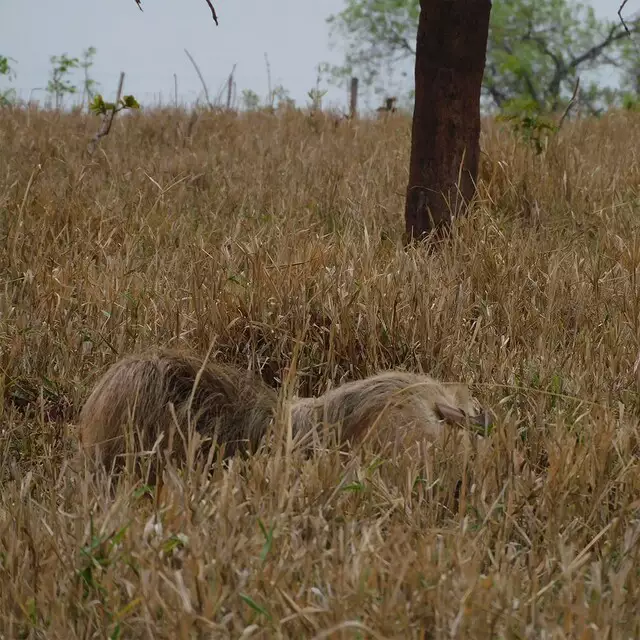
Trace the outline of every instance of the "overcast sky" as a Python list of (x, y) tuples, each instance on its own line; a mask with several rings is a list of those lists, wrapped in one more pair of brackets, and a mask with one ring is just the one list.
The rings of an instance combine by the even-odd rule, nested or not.
[[(79, 57), (84, 49), (94, 45), (97, 49), (92, 75), (100, 84), (99, 89), (107, 96), (114, 94), (120, 70), (126, 71), (125, 92), (135, 94), (143, 104), (172, 100), (175, 72), (181, 99), (192, 101), (201, 93), (201, 84), (183, 50), (187, 48), (201, 68), (211, 92), (216, 95), (235, 63), (238, 96), (246, 88), (253, 89), (263, 98), (267, 93), (267, 76), (264, 53), (268, 54), (273, 85), (284, 84), (299, 105), (306, 104), (306, 93), (315, 85), (317, 64), (324, 61), (339, 63), (342, 59), (341, 50), (330, 48), (328, 27), (324, 19), (344, 8), (343, 0), (214, 0), (221, 26), (215, 26), (205, 0), (143, 0), (141, 13), (133, 0), (0, 0), (0, 54), (15, 58), (17, 77), (12, 84), (26, 100), (31, 89), (45, 86), (50, 72), (49, 56), (65, 53)], [(618, 0), (590, 0), (600, 17), (614, 18), (619, 4)], [(346, 90), (331, 89), (327, 97), (334, 103), (346, 104)]]

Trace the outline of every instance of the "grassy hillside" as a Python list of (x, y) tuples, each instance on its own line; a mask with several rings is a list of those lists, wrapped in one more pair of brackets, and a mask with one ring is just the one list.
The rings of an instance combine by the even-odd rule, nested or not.
[[(122, 117), (91, 158), (85, 148), (99, 123), (86, 116), (3, 110), (0, 121), (0, 637), (13, 638), (445, 638), (627, 638), (640, 636), (640, 500), (638, 361), (640, 354), (640, 118), (622, 113), (566, 126), (540, 157), (497, 123), (485, 122), (479, 204), (440, 252), (402, 248), (404, 190), (407, 179), (410, 120), (400, 114), (383, 121), (351, 123), (293, 113), (281, 115), (184, 114), (164, 111)], [(122, 354), (160, 344), (205, 352), (213, 342), (217, 358), (259, 371), (276, 388), (290, 373), (301, 396), (390, 367), (429, 372), (444, 380), (465, 380), (499, 418), (487, 448), (465, 461), (421, 445), (394, 458), (366, 448), (347, 457), (333, 450), (307, 458), (282, 448), (217, 469), (210, 478), (172, 472), (159, 492), (130, 478), (118, 486), (68, 467), (76, 449), (74, 420), (95, 379)], [(517, 475), (510, 461), (516, 449), (527, 462)]]

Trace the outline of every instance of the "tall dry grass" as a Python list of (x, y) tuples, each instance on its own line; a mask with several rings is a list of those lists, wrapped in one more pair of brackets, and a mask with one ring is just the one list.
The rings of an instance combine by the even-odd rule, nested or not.
[[(401, 115), (383, 121), (351, 123), (300, 114), (199, 115), (162, 111), (121, 118), (91, 159), (84, 150), (98, 123), (78, 115), (3, 110), (0, 114), (0, 381), (0, 638), (63, 638), (311, 637), (320, 638), (631, 638), (640, 636), (640, 512), (638, 360), (640, 349), (640, 118), (622, 113), (569, 125), (539, 158), (497, 123), (485, 122), (479, 204), (439, 253), (402, 248), (403, 198), (407, 177), (410, 121)], [(118, 485), (67, 466), (75, 451), (74, 420), (93, 382), (119, 355), (154, 345), (173, 345), (205, 353), (213, 341), (217, 358), (254, 369), (277, 388), (289, 374), (300, 394), (321, 393), (330, 386), (392, 366), (470, 382), (481, 400), (500, 416), (487, 448), (462, 461), (422, 447), (393, 459), (367, 448), (347, 457), (330, 450), (307, 459), (283, 447), (203, 473), (169, 469), (163, 487), (144, 487), (131, 476)], [(515, 449), (527, 462), (517, 475), (510, 462)]]

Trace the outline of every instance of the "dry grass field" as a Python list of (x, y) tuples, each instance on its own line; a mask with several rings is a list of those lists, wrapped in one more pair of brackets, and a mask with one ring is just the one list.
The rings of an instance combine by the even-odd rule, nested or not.
[[(0, 638), (640, 638), (640, 234), (640, 118), (627, 113), (567, 124), (539, 157), (498, 122), (485, 122), (478, 204), (439, 252), (402, 248), (404, 192), (407, 178), (411, 120), (405, 116), (354, 123), (300, 113), (235, 115), (204, 113), (195, 121), (186, 113), (161, 109), (120, 118), (91, 158), (85, 148), (99, 124), (95, 117), (22, 110), (0, 111)], [(349, 453), (327, 450), (305, 457), (282, 443), (249, 459), (238, 457), (205, 475), (192, 469), (167, 469), (162, 486), (147, 486), (131, 474), (118, 483), (70, 465), (77, 450), (75, 420), (95, 380), (122, 354), (162, 344), (205, 353), (213, 343), (215, 358), (254, 370), (277, 389), (288, 379), (298, 395), (316, 394), (391, 366), (466, 382), (498, 418), (485, 446), (466, 458), (420, 443), (394, 457), (365, 445)], [(526, 461), (520, 470), (512, 465), (514, 449)]]

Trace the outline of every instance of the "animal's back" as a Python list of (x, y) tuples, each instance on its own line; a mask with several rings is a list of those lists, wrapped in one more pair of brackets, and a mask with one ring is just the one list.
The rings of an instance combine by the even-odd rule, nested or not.
[[(82, 409), (79, 421), (80, 437), (83, 449), (91, 455), (99, 455), (108, 462), (125, 451), (127, 444), (126, 428), (131, 427), (136, 448), (150, 449), (160, 434), (168, 435), (176, 423), (183, 430), (190, 422), (200, 434), (206, 437), (217, 435), (217, 441), (225, 444), (225, 452), (231, 456), (237, 449), (256, 447), (272, 419), (277, 393), (256, 376), (234, 367), (210, 362), (205, 364), (203, 359), (170, 350), (159, 350), (125, 357), (112, 365), (98, 382)], [(178, 435), (173, 439), (180, 447), (182, 438)]]
[(302, 430), (311, 431), (325, 424), (342, 429), (342, 439), (356, 440), (373, 427), (377, 440), (398, 440), (411, 431), (415, 436), (434, 440), (442, 435), (445, 422), (463, 423), (467, 418), (476, 423), (486, 419), (466, 385), (455, 383), (442, 383), (427, 375), (394, 370), (382, 372), (364, 379), (343, 384), (316, 398), (300, 399), (292, 408), (294, 423)]
[[(199, 434), (224, 447), (225, 456), (233, 455), (237, 450), (251, 451), (261, 444), (277, 410), (278, 393), (257, 376), (237, 368), (167, 349), (127, 356), (111, 366), (98, 382), (81, 411), (79, 424), (82, 447), (92, 457), (99, 456), (108, 467), (129, 448), (133, 452), (151, 450), (160, 435), (166, 437), (160, 448), (167, 445), (168, 435), (191, 424)], [(442, 434), (444, 421), (461, 423), (468, 417), (475, 421), (480, 413), (466, 385), (440, 383), (429, 376), (394, 370), (343, 384), (316, 398), (298, 398), (291, 402), (292, 431), (302, 446), (308, 446), (310, 437), (326, 424), (338, 436), (336, 443), (355, 442), (372, 430), (377, 441), (400, 441), (405, 435), (433, 440)], [(175, 434), (171, 445), (178, 448), (178, 457), (184, 459), (184, 444), (180, 434)]]

